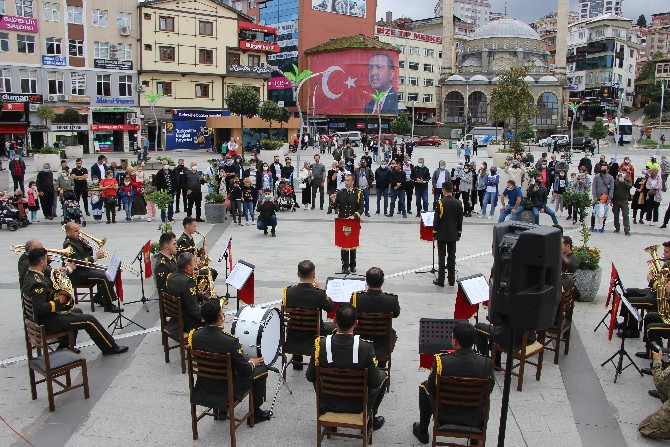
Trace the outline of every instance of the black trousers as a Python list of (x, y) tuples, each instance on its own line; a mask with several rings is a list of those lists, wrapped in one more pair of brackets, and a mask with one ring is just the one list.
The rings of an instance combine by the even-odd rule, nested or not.
[(315, 198), (316, 199), (317, 190), (319, 191), (320, 195), (320, 208), (323, 209), (324, 201), (324, 187), (323, 182), (314, 182), (313, 180), (312, 185), (311, 200), (312, 208), (314, 208), (316, 204)]
[(87, 214), (89, 213), (88, 193), (88, 189), (86, 185), (82, 186), (77, 186), (75, 185), (74, 191), (76, 200), (79, 204), (81, 198), (83, 198), (83, 203), (84, 209)]
[(255, 368), (252, 374), (253, 376), (252, 390), (253, 392), (253, 402), (254, 410), (258, 411), (266, 399), (266, 383), (268, 375), (268, 371), (266, 367), (262, 365)]
[[(184, 203), (188, 205), (186, 211), (188, 217), (192, 216), (193, 207), (195, 204), (196, 219), (200, 219), (201, 215), (202, 201), (202, 191), (193, 191), (187, 195)], [(177, 201), (179, 197), (177, 194)]]
[(25, 197), (24, 181), (24, 175), (18, 176), (12, 174), (12, 177), (14, 185), (14, 190), (20, 189), (23, 192)]
[(81, 284), (95, 284), (97, 287), (97, 293), (95, 299), (95, 301), (104, 306), (112, 303), (118, 299), (114, 288), (114, 284), (107, 279), (104, 271), (100, 270), (85, 268), (81, 267), (77, 267), (70, 276), (71, 281), (74, 286)]
[(341, 250), (341, 256), (342, 264), (343, 268), (356, 267), (356, 249), (351, 249), (353, 250)]
[(645, 327), (643, 339), (646, 343), (647, 351), (650, 352), (652, 342), (656, 342), (661, 347), (663, 347), (663, 339), (670, 339), (670, 324), (664, 322), (659, 312), (650, 312), (645, 315), (644, 321)]
[(183, 198), (183, 205), (185, 209), (187, 206), (187, 190), (186, 188), (176, 187), (175, 190), (175, 194), (176, 208), (175, 212), (179, 212), (180, 202), (180, 197)]
[(75, 330), (75, 343), (76, 341), (76, 331), (81, 330), (85, 330), (91, 339), (98, 347), (103, 352), (109, 351), (117, 346), (113, 338), (93, 315), (73, 312), (68, 314), (60, 314), (52, 318), (44, 324), (47, 334), (51, 334), (63, 331), (71, 330)]
[(105, 208), (105, 213), (107, 221), (108, 222), (115, 222), (116, 216), (116, 205), (109, 204), (105, 202), (104, 206)]
[(455, 281), (456, 249), (456, 242), (437, 241), (438, 259), (438, 281), (444, 284), (445, 274), (445, 256), (446, 258), (446, 265), (448, 272), (447, 277), (449, 284), (453, 284)]
[(39, 197), (40, 205), (43, 212), (45, 218), (53, 217), (52, 213), (54, 201), (54, 190), (48, 191), (42, 191), (43, 195)]
[(404, 187), (405, 191), (406, 199), (406, 207), (407, 213), (411, 213), (412, 203), (412, 197), (414, 189), (414, 185), (413, 182), (407, 182)]

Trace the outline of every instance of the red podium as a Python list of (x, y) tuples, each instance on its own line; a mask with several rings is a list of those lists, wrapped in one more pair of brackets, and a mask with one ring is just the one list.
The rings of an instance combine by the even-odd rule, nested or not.
[(434, 240), (433, 231), (433, 226), (429, 226), (425, 225), (423, 219), (421, 219), (420, 222), (420, 239), (424, 241), (428, 241), (431, 242)]
[(343, 250), (351, 250), (355, 249), (359, 246), (360, 232), (360, 219), (351, 219), (335, 218), (335, 246)]

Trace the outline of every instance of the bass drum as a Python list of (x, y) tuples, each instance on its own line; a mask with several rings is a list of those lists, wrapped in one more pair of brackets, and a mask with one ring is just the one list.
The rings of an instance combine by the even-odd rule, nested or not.
[(280, 313), (276, 308), (272, 308), (249, 305), (239, 310), (232, 324), (231, 333), (237, 337), (241, 345), (245, 359), (264, 357), (264, 364), (270, 366), (274, 364), (279, 356), (281, 329)]

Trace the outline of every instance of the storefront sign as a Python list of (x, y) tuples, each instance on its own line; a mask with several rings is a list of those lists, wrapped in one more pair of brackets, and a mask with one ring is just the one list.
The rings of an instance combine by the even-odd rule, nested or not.
[(365, 123), (357, 123), (356, 126), (357, 129), (365, 129)]
[(93, 131), (136, 131), (140, 130), (140, 125), (114, 124), (91, 124), (89, 128)]
[(268, 90), (273, 90), (290, 89), (291, 85), (288, 79), (282, 76), (283, 77), (277, 77), (271, 78), (268, 82), (268, 87), (267, 85)]
[(197, 149), (208, 148), (210, 144), (209, 138), (212, 130), (204, 126), (204, 121), (198, 120), (191, 121), (175, 121), (166, 123), (166, 149), (170, 150), (177, 149)]
[(67, 66), (67, 57), (48, 55), (42, 55), (42, 65), (45, 66)]
[(172, 114), (172, 119), (175, 121), (192, 121), (196, 120), (201, 121), (205, 121), (209, 117), (214, 117), (231, 116), (230, 110), (209, 110), (187, 109), (173, 109)]
[(298, 46), (298, 39), (290, 39), (288, 40), (283, 40), (278, 42), (279, 47), (281, 47)]
[(104, 97), (98, 96), (95, 101), (96, 103), (103, 104), (133, 104), (136, 102), (134, 98), (124, 98), (108, 97)]
[(25, 109), (25, 104), (23, 103), (4, 103), (3, 102), (1, 111), (24, 111)]
[(250, 41), (240, 40), (240, 48), (246, 50), (258, 51), (271, 52), (275, 53), (279, 52), (279, 45), (273, 43), (261, 42), (256, 42)]
[(51, 132), (85, 132), (89, 130), (89, 124), (51, 124)]
[(320, 11), (363, 18), (366, 18), (366, 12), (367, 0), (362, 0), (336, 1), (330, 2), (322, 0), (312, 0), (312, 10), (316, 11)]
[(90, 96), (74, 95), (70, 95), (68, 98), (68, 102), (73, 103), (90, 103)]
[(432, 42), (440, 44), (442, 43), (442, 37), (438, 36), (392, 28), (380, 26), (375, 26), (375, 34), (379, 36), (389, 36), (402, 38), (412, 40), (418, 40), (426, 42)]
[(277, 60), (282, 60), (292, 58), (297, 58), (298, 56), (298, 51), (293, 51), (289, 52), (285, 52), (277, 54), (272, 54), (267, 56), (268, 61)]
[(38, 23), (37, 19), (17, 16), (4, 16), (0, 15), (0, 29), (23, 32), (34, 33), (38, 33)]
[(94, 67), (100, 69), (123, 70), (133, 70), (132, 61), (127, 60), (105, 59), (94, 59)]
[(29, 102), (33, 104), (43, 104), (43, 96), (36, 94), (23, 94), (3, 93), (0, 97), (3, 102)]
[(227, 65), (227, 73), (245, 77), (258, 77), (269, 78), (271, 71), (271, 67), (265, 66), (253, 66), (255, 67), (236, 65)]
[(115, 113), (135, 113), (138, 111), (137, 110), (133, 108), (121, 107), (95, 107), (91, 110), (94, 112)]

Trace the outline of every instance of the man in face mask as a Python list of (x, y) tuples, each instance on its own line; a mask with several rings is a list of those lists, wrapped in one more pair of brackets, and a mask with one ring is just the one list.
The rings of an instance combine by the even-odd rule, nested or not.
[[(419, 217), (422, 211), (428, 211), (428, 185), (431, 179), (429, 168), (425, 167), (424, 158), (419, 158), (417, 165), (415, 165), (411, 176), (415, 186), (416, 204), (416, 216)], [(423, 201), (423, 207), (421, 206)]]
[(437, 203), (442, 197), (442, 189), (441, 185), (447, 181), (451, 181), (451, 176), (450, 172), (446, 168), (446, 162), (440, 159), (438, 167), (433, 173), (431, 182), (434, 196), (433, 207), (434, 211)]
[(618, 169), (620, 173), (624, 173), (625, 177), (633, 182), (635, 178), (635, 171), (633, 166), (630, 162), (630, 158), (625, 156), (624, 161), (621, 165), (620, 164), (619, 169)]
[[(607, 196), (607, 203), (611, 206), (614, 192), (614, 179), (608, 172), (606, 164), (603, 168), (601, 164), (601, 170), (594, 175), (591, 187), (592, 191), (593, 203), (597, 203), (603, 195)], [(592, 213), (591, 218), (591, 231), (593, 231), (595, 221), (595, 217)]]
[(201, 185), (204, 184), (204, 178), (198, 171), (197, 162), (191, 162), (189, 171), (186, 174), (186, 184), (185, 182), (187, 198), (187, 217), (192, 217), (193, 208), (195, 204), (196, 222), (205, 222), (201, 218), (201, 212), (202, 196)]
[(374, 178), (377, 190), (377, 204), (376, 215), (380, 215), (380, 201), (383, 195), (384, 201), (384, 215), (388, 217), (388, 201), (389, 189), (391, 181), (389, 168), (387, 160), (383, 160), (379, 168), (375, 171)]
[(14, 184), (14, 190), (20, 189), (23, 192), (25, 192), (24, 185), (24, 178), (26, 170), (26, 166), (24, 161), (20, 157), (18, 153), (15, 153), (14, 156), (9, 165), (9, 170), (12, 176)]
[[(175, 177), (173, 172), (166, 161), (164, 161), (162, 169), (158, 171), (156, 175), (155, 174), (156, 187), (158, 191), (166, 191), (170, 196), (174, 198), (175, 192)], [(167, 207), (167, 216), (164, 209), (161, 210), (161, 220), (164, 221), (167, 219), (169, 221), (173, 221), (173, 202), (171, 201)]]
[(183, 200), (184, 210), (187, 206), (187, 197), (186, 176), (188, 169), (185, 165), (185, 159), (179, 159), (177, 165), (173, 171), (174, 179), (174, 189), (176, 197), (176, 213), (180, 213), (180, 198), (184, 199)]
[(59, 194), (62, 198), (64, 192), (69, 191), (74, 192), (74, 181), (70, 176), (68, 170), (62, 169), (57, 181)]

